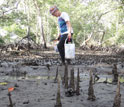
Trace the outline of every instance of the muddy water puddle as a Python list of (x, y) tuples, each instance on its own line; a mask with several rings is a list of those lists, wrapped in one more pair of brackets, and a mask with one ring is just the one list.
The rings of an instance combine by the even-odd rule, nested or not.
[[(54, 80), (56, 75), (56, 71), (57, 67), (59, 68), (59, 74), (60, 72), (61, 76), (63, 76), (64, 70), (64, 66), (52, 66), (51, 65), (49, 69), (45, 66), (34, 66), (36, 67), (32, 66), (27, 66), (23, 67), (19, 69), (16, 68), (13, 72), (13, 69), (10, 68), (10, 71), (6, 71), (8, 72), (7, 75), (2, 75), (0, 76), (0, 80), (30, 80)], [(94, 81), (96, 83), (109, 83), (111, 84), (113, 79), (112, 70), (112, 65), (100, 64), (99, 65), (89, 66), (75, 66), (69, 65), (68, 68), (69, 72), (71, 68), (74, 68), (75, 78), (76, 80), (77, 74), (77, 69), (79, 68), (80, 73), (80, 77), (81, 81), (89, 80), (89, 70), (92, 70), (93, 71)], [(123, 70), (124, 70), (122, 67), (121, 69), (119, 65), (118, 64), (119, 79), (121, 83), (124, 83), (124, 74)], [(5, 73), (6, 68), (3, 68), (4, 72)]]
[(55, 77), (41, 76), (18, 76), (20, 77), (12, 76), (4, 76), (0, 78), (0, 80), (54, 80)]

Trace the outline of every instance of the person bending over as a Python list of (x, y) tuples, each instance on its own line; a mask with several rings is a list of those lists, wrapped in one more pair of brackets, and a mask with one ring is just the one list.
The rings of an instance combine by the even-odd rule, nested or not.
[[(65, 64), (65, 53), (64, 44), (66, 39), (68, 38), (68, 41), (70, 41), (72, 37), (73, 33), (73, 30), (71, 26), (69, 15), (65, 12), (60, 12), (58, 8), (55, 6), (54, 6), (50, 8), (50, 13), (54, 16), (58, 18), (59, 32), (59, 37), (58, 38), (59, 42), (57, 46), (58, 48), (59, 53), (61, 57), (62, 63)], [(70, 60), (67, 60), (68, 64)]]

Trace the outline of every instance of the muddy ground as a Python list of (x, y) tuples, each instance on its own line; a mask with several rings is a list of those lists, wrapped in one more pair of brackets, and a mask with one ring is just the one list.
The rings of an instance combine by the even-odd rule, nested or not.
[[(0, 107), (8, 107), (9, 103), (8, 92), (8, 88), (11, 87), (15, 87), (14, 91), (11, 92), (12, 96), (11, 95), (14, 107), (54, 107), (56, 101), (57, 87), (57, 83), (54, 83), (54, 79), (56, 74), (57, 67), (58, 67), (60, 76), (63, 77), (65, 68), (65, 66), (61, 64), (61, 61), (59, 55), (53, 51), (49, 50), (45, 50), (43, 51), (34, 51), (30, 53), (26, 52), (22, 52), (21, 54), (18, 52), (9, 52), (5, 54), (1, 54), (0, 59)], [(61, 97), (62, 107), (113, 107), (114, 97), (115, 97), (117, 85), (112, 83), (113, 76), (112, 71), (113, 67), (113, 63), (117, 65), (117, 70), (119, 74), (121, 85), (120, 83), (121, 101), (121, 107), (124, 107), (124, 56), (122, 55), (116, 55), (109, 53), (103, 52), (85, 51), (77, 50), (75, 60), (72, 60), (70, 65), (68, 65), (69, 74), (71, 68), (74, 68), (75, 80), (76, 83), (77, 71), (79, 67), (80, 75), (80, 95), (78, 96), (74, 95), (73, 97), (66, 97), (65, 95), (65, 91), (64, 87), (61, 82), (60, 86), (61, 92)], [(96, 75), (99, 77), (99, 80), (95, 80), (94, 87), (94, 93), (96, 97), (96, 101), (91, 101), (87, 100), (88, 96), (89, 78), (89, 70), (93, 70), (93, 76)]]

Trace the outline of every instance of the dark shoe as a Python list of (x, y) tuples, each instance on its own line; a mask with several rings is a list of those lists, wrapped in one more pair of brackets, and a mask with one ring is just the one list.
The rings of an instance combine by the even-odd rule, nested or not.
[(71, 64), (71, 60), (69, 59), (67, 59), (67, 64)]
[(65, 61), (62, 61), (62, 65), (65, 65)]

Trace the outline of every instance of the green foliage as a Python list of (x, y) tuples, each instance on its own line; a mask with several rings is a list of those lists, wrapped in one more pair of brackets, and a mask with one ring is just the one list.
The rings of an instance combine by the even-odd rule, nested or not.
[(124, 43), (124, 26), (121, 26), (118, 32), (119, 34), (119, 36), (117, 40), (116, 39), (116, 43), (121, 43), (119, 44)]
[(5, 43), (3, 39), (1, 37), (0, 39), (0, 44), (1, 44)]
[[(38, 27), (36, 26), (40, 23), (37, 23), (38, 11), (37, 7), (36, 9), (35, 2), (36, 2), (40, 11), (40, 13), (42, 20), (41, 24), (43, 25), (45, 37), (48, 43), (51, 39), (56, 38), (57, 38), (58, 34), (57, 27), (57, 18), (53, 17), (49, 12), (49, 8), (54, 5), (58, 5), (60, 12), (64, 11), (68, 13), (70, 17), (72, 26), (74, 31), (74, 33), (73, 37), (76, 44), (81, 45), (84, 41), (85, 39), (89, 37), (90, 34), (94, 34), (93, 35), (89, 42), (92, 43), (98, 44), (99, 40), (100, 42), (102, 37), (102, 32), (105, 32), (105, 34), (102, 42), (106, 45), (110, 45), (115, 44), (124, 43), (124, 37), (123, 39), (124, 31), (124, 25), (123, 27), (124, 19), (124, 6), (123, 0), (117, 1), (109, 0), (92, 0), (88, 1), (78, 0), (26, 0), (22, 0), (19, 4), (17, 9), (14, 9), (10, 12), (0, 17), (0, 27), (10, 33), (14, 32), (19, 38), (22, 37), (26, 36), (27, 32), (26, 28), (29, 26), (31, 27), (31, 31), (30, 34), (35, 41), (37, 37), (40, 41), (41, 33)], [(11, 8), (15, 5), (14, 4), (18, 2), (18, 0), (10, 0), (10, 1), (7, 6), (7, 3), (6, 5), (7, 0), (5, 0), (5, 2), (1, 5), (0, 6), (1, 7), (2, 7), (4, 11), (6, 6), (6, 8)], [(10, 34), (9, 34), (4, 37), (4, 38), (8, 39), (9, 42), (10, 40)], [(0, 14), (1, 15), (2, 10), (1, 9)]]

